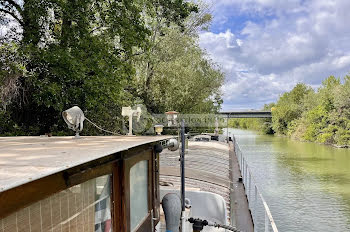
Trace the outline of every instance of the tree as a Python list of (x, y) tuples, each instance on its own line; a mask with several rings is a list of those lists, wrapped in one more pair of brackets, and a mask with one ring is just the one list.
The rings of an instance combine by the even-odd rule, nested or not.
[(320, 103), (324, 106), (327, 111), (330, 111), (334, 109), (335, 108), (334, 103), (335, 101), (334, 90), (339, 87), (341, 83), (339, 78), (335, 78), (334, 76), (330, 76), (323, 81), (321, 86), (318, 91), (321, 102)]
[[(204, 54), (192, 38), (198, 25), (189, 29), (186, 19), (193, 13), (199, 11), (196, 4), (179, 0), (175, 1), (155, 0), (115, 0), (107, 1), (85, 0), (26, 0), (22, 1), (0, 0), (1, 23), (16, 22), (15, 33), (0, 39), (3, 54), (12, 54), (10, 59), (5, 57), (1, 61), (1, 89), (2, 103), (6, 105), (6, 112), (3, 117), (10, 119), (7, 129), (20, 134), (41, 134), (53, 131), (59, 133), (67, 131), (60, 115), (61, 111), (77, 104), (85, 111), (86, 115), (104, 127), (118, 131), (121, 127), (121, 106), (144, 103), (152, 110), (153, 98), (162, 103), (159, 109), (150, 112), (162, 112), (166, 108), (172, 108), (176, 99), (185, 104), (190, 105), (190, 94), (180, 95), (180, 91), (175, 91), (176, 96), (164, 95), (164, 98), (159, 98), (162, 90), (158, 87), (166, 85), (168, 80), (178, 83), (175, 79), (162, 79), (162, 74), (180, 67), (179, 60), (185, 67), (183, 50), (180, 59), (176, 60), (174, 56), (165, 52), (165, 41), (172, 42), (169, 35), (175, 27), (175, 35), (183, 41), (182, 35), (192, 39), (186, 46), (195, 46), (193, 58), (197, 61), (196, 66), (206, 70), (205, 75), (197, 70), (192, 81), (188, 66), (180, 80), (193, 85), (193, 81), (215, 80), (207, 94), (197, 93), (199, 101), (193, 101), (196, 108), (202, 111), (210, 111), (219, 107), (222, 102), (218, 88), (222, 75), (211, 61), (203, 58)], [(141, 76), (136, 72), (142, 71), (141, 66), (146, 68), (146, 79), (141, 88), (136, 78)], [(99, 132), (88, 127), (86, 131), (90, 134)], [(157, 55), (166, 55), (168, 60), (161, 60)], [(181, 109), (190, 110), (188, 106), (183, 105)], [(151, 84), (154, 88), (153, 93), (149, 91)], [(169, 107), (163, 102), (172, 102)], [(210, 82), (205, 82), (208, 87)], [(176, 89), (180, 85), (174, 85)]]
[(187, 7), (186, 15), (189, 16), (185, 21), (185, 17), (181, 23), (176, 23), (169, 24), (167, 20), (163, 15), (158, 13), (157, 6), (150, 13), (154, 12), (157, 16), (152, 18), (149, 23), (151, 29), (150, 46), (145, 50), (139, 53), (143, 54), (134, 58), (134, 62), (137, 70), (133, 83), (129, 88), (132, 93), (140, 98), (146, 106), (149, 111), (153, 113), (159, 113), (168, 110), (176, 110), (183, 113), (188, 112), (213, 112), (217, 111), (222, 103), (221, 94), (219, 88), (223, 82), (223, 75), (215, 64), (207, 58), (203, 58), (207, 56), (198, 45), (198, 37), (197, 33), (201, 28), (205, 28), (210, 24), (211, 15), (207, 12), (208, 8), (203, 7), (199, 9), (192, 7)]
[(287, 134), (288, 125), (294, 120), (300, 118), (303, 112), (304, 112), (304, 108), (302, 104), (304, 97), (308, 94), (313, 91), (310, 87), (306, 86), (305, 84), (299, 83), (289, 92), (284, 93), (279, 99), (276, 104), (275, 109), (273, 112), (273, 118), (272, 122), (273, 130), (280, 134)]
[(336, 87), (333, 92), (334, 104), (335, 109), (342, 115), (345, 117), (350, 119), (350, 76), (348, 75), (344, 77), (344, 84)]
[(100, 118), (102, 124), (111, 128), (118, 129), (120, 120), (120, 108), (123, 103), (132, 100), (129, 95), (123, 91), (124, 84), (133, 73), (133, 66), (127, 61), (135, 46), (147, 46), (146, 36), (148, 32), (141, 18), (142, 9), (137, 1), (112, 1), (104, 2), (89, 0), (58, 1), (52, 0), (39, 1), (35, 0), (25, 0), (22, 4), (9, 0), (2, 0), (1, 4), (3, 13), (11, 14), (17, 20), (23, 32), (19, 46), (21, 51), (29, 58), (25, 68), (30, 75), (22, 75), (17, 81), (21, 95), (14, 98), (8, 109), (11, 113), (11, 117), (18, 126), (28, 133), (40, 134), (55, 130), (63, 130), (60, 114), (63, 110), (76, 104), (83, 108), (92, 118)]
[(211, 61), (204, 57), (207, 55), (200, 49), (196, 38), (194, 38), (188, 35), (184, 35), (177, 26), (168, 29), (167, 33), (163, 36), (154, 49), (152, 56), (152, 73), (147, 72), (149, 69), (148, 57), (141, 57), (141, 59), (136, 61), (137, 67), (137, 74), (134, 81), (137, 90), (150, 112), (157, 113), (163, 112), (169, 110), (176, 110), (183, 113), (191, 113), (216, 112), (222, 103), (220, 91), (224, 78), (218, 67)]

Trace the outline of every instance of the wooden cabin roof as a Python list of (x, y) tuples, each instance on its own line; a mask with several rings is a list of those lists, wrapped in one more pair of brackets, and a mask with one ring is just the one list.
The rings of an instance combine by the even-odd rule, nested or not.
[(0, 192), (13, 188), (18, 186), (65, 170), (85, 163), (137, 147), (146, 144), (168, 139), (174, 136), (84, 136), (79, 139), (74, 139), (71, 137), (38, 137), (25, 136), (21, 137), (0, 137)]

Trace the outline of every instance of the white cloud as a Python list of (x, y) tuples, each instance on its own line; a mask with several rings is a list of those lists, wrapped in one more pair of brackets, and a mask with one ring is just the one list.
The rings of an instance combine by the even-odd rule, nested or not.
[(346, 55), (348, 56), (343, 56), (335, 58), (333, 62), (332, 63), (336, 68), (340, 68), (349, 67), (350, 65), (350, 55)]
[[(350, 29), (347, 24), (350, 20), (350, 0), (311, 0), (307, 1), (297, 0), (248, 0), (244, 1), (236, 0), (220, 0), (213, 2), (214, 27), (218, 25), (215, 21), (217, 17), (228, 20), (224, 25), (220, 24), (221, 33), (205, 32), (200, 35), (200, 45), (207, 50), (213, 60), (221, 64), (226, 75), (226, 83), (223, 88), (224, 96), (224, 108), (239, 106), (247, 106), (244, 108), (259, 108), (264, 104), (275, 100), (283, 92), (289, 90), (298, 82), (303, 82), (317, 87), (328, 75), (343, 76), (350, 71)], [(232, 34), (230, 18), (237, 18), (237, 12), (248, 18), (242, 23), (244, 28)], [(249, 14), (253, 18), (258, 15), (259, 20), (250, 20)]]

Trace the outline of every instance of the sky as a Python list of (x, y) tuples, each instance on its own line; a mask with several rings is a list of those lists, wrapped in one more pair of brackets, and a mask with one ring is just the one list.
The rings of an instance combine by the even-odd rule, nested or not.
[(212, 60), (220, 65), (225, 74), (225, 83), (222, 89), (224, 102), (221, 110), (248, 109), (261, 109), (265, 103), (275, 102), (281, 94), (292, 89), (299, 82), (305, 83), (317, 90), (324, 79), (331, 75), (341, 78), (350, 73), (350, 0), (205, 0), (210, 6), (210, 10), (213, 16), (213, 20), (210, 30), (201, 32), (199, 38), (199, 45), (206, 50)]

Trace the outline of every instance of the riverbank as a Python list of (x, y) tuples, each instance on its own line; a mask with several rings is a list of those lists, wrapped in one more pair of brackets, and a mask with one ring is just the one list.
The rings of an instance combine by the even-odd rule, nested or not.
[(326, 144), (331, 144), (337, 147), (346, 147), (350, 146), (350, 100), (350, 76), (345, 76), (343, 79), (330, 76), (323, 81), (321, 86), (316, 90), (305, 84), (299, 83), (290, 92), (285, 92), (271, 108), (272, 114), (271, 127), (275, 133), (286, 135), (310, 142), (316, 142)]
[(331, 76), (323, 81), (321, 86), (315, 90), (312, 87), (302, 83), (297, 84), (291, 91), (283, 93), (276, 102), (264, 105), (263, 110), (270, 110), (273, 118), (263, 119), (246, 118), (236, 119), (230, 119), (229, 123), (229, 127), (238, 128), (259, 130), (267, 134), (274, 134), (283, 135), (303, 141), (313, 142), (330, 145), (339, 148), (348, 148), (350, 144), (350, 76), (346, 76), (342, 79)]
[(295, 141), (307, 143), (312, 143), (320, 145), (324, 145), (336, 148), (350, 148), (350, 146), (348, 145), (341, 145), (329, 143), (323, 143), (315, 141), (310, 141), (294, 138), (296, 137), (292, 137), (285, 135), (283, 135), (273, 134), (273, 136), (281, 137), (290, 139)]
[(253, 131), (261, 135), (269, 135), (277, 137), (286, 138), (296, 141), (301, 142), (318, 144), (319, 145), (323, 145), (330, 146), (335, 148), (339, 148), (346, 149), (350, 148), (350, 145), (343, 145), (328, 143), (323, 143), (315, 141), (309, 141), (301, 139), (296, 138), (298, 137), (293, 136), (293, 137), (286, 135), (281, 134), (277, 134), (265, 133), (266, 132), (258, 129), (260, 128), (253, 127), (255, 128), (250, 128), (249, 126), (246, 128), (234, 127), (230, 127), (233, 129), (242, 130)]
[(257, 184), (270, 208), (275, 221), (280, 231), (350, 231), (350, 150), (346, 149), (334, 149), (333, 147), (321, 145), (313, 142), (301, 142), (284, 137), (257, 134), (255, 131), (248, 130), (230, 129), (229, 132), (235, 136), (239, 145), (247, 160), (247, 162), (255, 176)]

